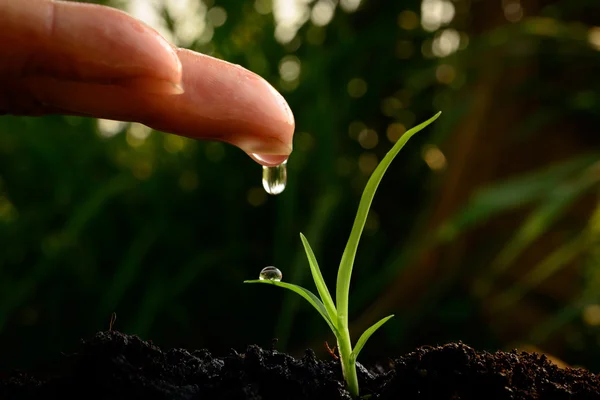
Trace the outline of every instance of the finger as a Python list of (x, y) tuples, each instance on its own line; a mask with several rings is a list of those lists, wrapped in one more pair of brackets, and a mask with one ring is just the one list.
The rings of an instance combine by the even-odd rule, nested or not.
[(285, 100), (272, 86), (259, 76), (237, 65), (187, 50), (177, 50), (183, 69), (182, 82), (186, 92), (178, 96), (158, 95), (139, 92), (113, 85), (63, 81), (46, 77), (26, 77), (23, 83), (27, 90), (38, 102), (61, 112), (95, 116), (110, 119), (140, 122), (159, 130), (198, 139), (217, 140), (233, 144), (243, 150), (259, 163), (265, 165), (276, 165), (287, 159), (292, 150), (292, 143), (294, 128), (294, 118)]
[(162, 93), (181, 93), (181, 65), (174, 49), (156, 32), (141, 22), (120, 11), (107, 7), (88, 4), (47, 0), (0, 0), (0, 65), (0, 84), (18, 78), (32, 76), (47, 76), (74, 81), (105, 83), (119, 83), (124, 86), (131, 86), (138, 90)]

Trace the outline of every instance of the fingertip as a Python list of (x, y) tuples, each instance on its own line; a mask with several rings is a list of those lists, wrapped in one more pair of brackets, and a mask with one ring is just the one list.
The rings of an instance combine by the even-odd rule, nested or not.
[[(178, 49), (178, 55), (184, 67), (183, 80), (185, 87), (185, 94), (178, 96), (167, 104), (158, 98), (154, 100), (162, 102), (159, 108), (168, 107), (160, 118), (164, 122), (163, 127), (184, 135), (200, 139), (225, 141), (241, 149), (249, 155), (272, 156), (287, 158), (292, 151), (295, 123), (293, 114), (286, 100), (270, 83), (258, 75), (238, 65), (188, 50)], [(171, 117), (175, 113), (179, 116), (176, 121)], [(263, 160), (262, 164), (274, 164)], [(275, 164), (281, 163), (276, 159)], [(257, 162), (262, 163), (254, 157)]]

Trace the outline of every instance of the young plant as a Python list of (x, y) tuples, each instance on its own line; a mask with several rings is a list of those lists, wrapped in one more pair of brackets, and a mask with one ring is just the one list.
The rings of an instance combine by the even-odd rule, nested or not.
[(367, 341), (374, 332), (394, 315), (387, 316), (373, 325), (364, 332), (353, 347), (350, 336), (348, 318), (348, 301), (351, 276), (357, 248), (375, 192), (385, 172), (394, 158), (411, 137), (437, 119), (442, 112), (438, 112), (435, 116), (406, 132), (397, 142), (377, 167), (371, 176), (363, 192), (350, 236), (341, 259), (337, 277), (336, 298), (335, 305), (323, 278), (314, 254), (305, 236), (300, 232), (300, 236), (308, 259), (310, 268), (320, 299), (310, 291), (300, 286), (275, 280), (248, 280), (243, 283), (257, 283), (270, 284), (288, 289), (298, 294), (308, 301), (322, 316), (332, 331), (337, 340), (340, 362), (349, 393), (354, 397), (360, 395), (355, 363), (358, 356)]

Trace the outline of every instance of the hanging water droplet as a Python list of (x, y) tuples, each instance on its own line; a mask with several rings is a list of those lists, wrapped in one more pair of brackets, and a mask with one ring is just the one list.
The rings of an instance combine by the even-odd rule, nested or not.
[(282, 277), (282, 272), (277, 268), (273, 266), (269, 266), (262, 269), (259, 275), (259, 280), (264, 280), (281, 281)]
[(283, 192), (286, 186), (287, 180), (287, 167), (286, 169), (287, 160), (278, 166), (270, 167), (263, 166), (262, 179), (262, 183), (265, 190), (268, 194), (275, 195), (279, 194)]

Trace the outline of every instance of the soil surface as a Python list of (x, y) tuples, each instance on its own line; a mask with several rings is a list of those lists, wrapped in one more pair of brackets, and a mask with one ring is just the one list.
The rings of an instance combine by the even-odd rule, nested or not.
[[(17, 372), (0, 383), (0, 399), (16, 400), (21, 399), (182, 399), (246, 399), (250, 400), (319, 399), (351, 399), (342, 380), (339, 363), (333, 359), (326, 361), (316, 359), (313, 351), (307, 350), (302, 358), (298, 359), (277, 351), (250, 345), (243, 354), (233, 351), (225, 357), (214, 357), (206, 350), (189, 351), (182, 349), (164, 350), (135, 336), (110, 331), (99, 333), (89, 340), (83, 341), (79, 353), (68, 356), (54, 378), (40, 380), (27, 374)], [(366, 368), (359, 364), (357, 369), (361, 388), (361, 396), (370, 395), (369, 399), (501, 400), (506, 399), (600, 399), (600, 377), (583, 369), (559, 368), (544, 356), (528, 353), (478, 352), (460, 342), (437, 347), (423, 347), (402, 357), (386, 361), (386, 365)]]

